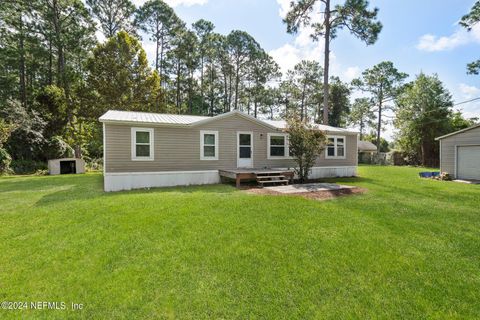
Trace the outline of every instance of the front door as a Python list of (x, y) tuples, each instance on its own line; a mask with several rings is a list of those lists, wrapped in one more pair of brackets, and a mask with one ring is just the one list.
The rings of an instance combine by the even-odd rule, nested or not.
[(250, 132), (237, 132), (237, 168), (253, 168), (253, 134)]

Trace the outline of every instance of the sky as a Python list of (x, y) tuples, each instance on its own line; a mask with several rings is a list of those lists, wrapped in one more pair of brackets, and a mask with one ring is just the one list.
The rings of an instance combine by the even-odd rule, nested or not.
[[(375, 45), (367, 46), (346, 31), (341, 31), (331, 44), (331, 74), (338, 76), (344, 81), (349, 81), (360, 75), (362, 71), (382, 61), (392, 61), (400, 71), (408, 73), (411, 81), (421, 72), (438, 75), (452, 95), (455, 103), (480, 97), (480, 76), (466, 74), (466, 64), (480, 58), (480, 24), (470, 32), (459, 26), (457, 21), (473, 7), (474, 0), (370, 0), (370, 6), (379, 8), (379, 19), (384, 26)], [(213, 22), (216, 27), (215, 31), (224, 34), (234, 30), (246, 31), (254, 37), (266, 51), (272, 55), (284, 71), (290, 68), (303, 59), (318, 60), (323, 66), (323, 48), (321, 43), (312, 42), (308, 36), (309, 32), (305, 29), (294, 35), (287, 34), (286, 27), (282, 20), (289, 7), (290, 0), (166, 0), (174, 9), (179, 17), (189, 25), (202, 18)], [(480, 117), (480, 101), (462, 104), (453, 108), (460, 110), (467, 117)], [(143, 43), (151, 62), (153, 61), (154, 45), (144, 38)], [(394, 136), (393, 127), (389, 124), (384, 135), (388, 140)], [(146, 0), (132, 0), (138, 7)], [(362, 95), (356, 92), (355, 97)]]

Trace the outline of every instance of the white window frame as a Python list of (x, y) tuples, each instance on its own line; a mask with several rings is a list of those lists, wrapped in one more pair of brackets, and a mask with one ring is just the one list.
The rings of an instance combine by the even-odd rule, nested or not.
[[(346, 136), (331, 135), (327, 135), (327, 139), (329, 139), (330, 138), (334, 139), (334, 156), (329, 156), (328, 153), (328, 140), (327, 140), (327, 144), (324, 153), (325, 151), (325, 158), (328, 159), (346, 159), (347, 150), (346, 137)], [(343, 139), (344, 142), (343, 146), (344, 150), (344, 155), (342, 156), (338, 156), (338, 145), (337, 140), (340, 139), (338, 138)]]
[[(268, 133), (267, 136), (267, 159), (292, 159), (292, 158), (289, 154), (289, 145), (288, 134), (282, 133)], [(284, 143), (285, 151), (285, 155), (283, 156), (275, 156), (271, 155), (271, 137), (276, 137), (279, 136), (284, 137), (285, 145)]]
[[(213, 160), (218, 160), (219, 158), (219, 136), (218, 131), (213, 131), (201, 130), (200, 133), (200, 160), (210, 161)], [(205, 147), (204, 140), (204, 135), (207, 135), (205, 134), (210, 134), (215, 136), (215, 146), (214, 144), (215, 150), (215, 156), (213, 157), (205, 156), (204, 153), (204, 145)]]
[[(153, 161), (154, 159), (154, 129), (152, 128), (148, 128), (132, 127), (131, 130), (131, 160), (134, 161)], [(150, 155), (149, 157), (137, 156), (136, 153), (136, 144), (137, 146), (136, 137), (136, 133), (138, 132), (148, 132), (149, 134), (149, 139)], [(148, 144), (143, 144), (146, 145)]]

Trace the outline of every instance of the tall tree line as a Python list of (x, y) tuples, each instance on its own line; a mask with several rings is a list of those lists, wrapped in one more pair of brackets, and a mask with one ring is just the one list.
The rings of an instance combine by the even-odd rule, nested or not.
[[(18, 0), (0, 2), (0, 113), (3, 136), (2, 154), (8, 153), (14, 160), (44, 160), (74, 152), (76, 156), (91, 158), (101, 157), (101, 129), (97, 118), (108, 109), (207, 115), (211, 116), (233, 110), (241, 110), (255, 117), (280, 118), (296, 112), (302, 120), (338, 126), (358, 125), (363, 136), (371, 127), (375, 129), (376, 140), (381, 141), (386, 109), (399, 118), (394, 122), (401, 131), (412, 127), (405, 124), (404, 109), (414, 98), (405, 98), (406, 94), (414, 95), (417, 90), (405, 91), (415, 84), (403, 82), (407, 75), (397, 70), (391, 62), (383, 62), (365, 71), (360, 78), (346, 84), (328, 72), (328, 56), (323, 66), (316, 61), (302, 61), (282, 75), (280, 67), (251, 35), (241, 30), (234, 30), (227, 34), (217, 33), (213, 23), (202, 19), (189, 26), (163, 0), (150, 0), (136, 8), (130, 0)], [(348, 1), (327, 10), (328, 1), (294, 1), (286, 21), (290, 32), (296, 32), (301, 25), (313, 26), (315, 39), (326, 38), (325, 49), (343, 26), (368, 44), (374, 43), (382, 26), (376, 21), (377, 9), (368, 10), (368, 1)], [(316, 2), (325, 4), (321, 22), (309, 18)], [(153, 42), (153, 61), (148, 61), (140, 40)], [(477, 21), (476, 4), (473, 11), (461, 21), (469, 28)], [(438, 112), (454, 122), (465, 126), (456, 112)], [(365, 96), (350, 103), (350, 97), (355, 89)], [(428, 88), (429, 78), (417, 85)]]
[[(0, 115), (4, 124), (12, 128), (3, 146), (14, 160), (45, 160), (55, 155), (61, 156), (73, 150), (76, 156), (95, 158), (101, 156), (101, 129), (97, 118), (108, 109), (131, 110), (185, 114), (215, 115), (233, 110), (241, 110), (255, 117), (277, 117), (296, 107), (308, 120), (318, 120), (321, 109), (320, 77), (324, 74), (318, 63), (303, 61), (283, 78), (279, 66), (251, 35), (241, 30), (234, 30), (225, 35), (217, 32), (213, 23), (202, 19), (189, 26), (177, 16), (174, 10), (161, 0), (150, 0), (138, 8), (129, 0), (114, 1), (110, 0), (18, 0), (0, 2)], [(140, 40), (150, 40), (154, 45), (154, 60), (149, 62)]]

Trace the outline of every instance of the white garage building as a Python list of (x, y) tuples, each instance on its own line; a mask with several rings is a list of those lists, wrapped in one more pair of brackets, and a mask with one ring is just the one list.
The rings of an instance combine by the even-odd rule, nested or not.
[(440, 141), (440, 170), (443, 172), (447, 172), (455, 178), (457, 179), (474, 180), (480, 180), (480, 123), (471, 127), (461, 130), (437, 138), (435, 139)]

